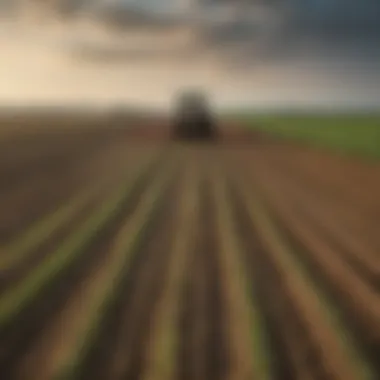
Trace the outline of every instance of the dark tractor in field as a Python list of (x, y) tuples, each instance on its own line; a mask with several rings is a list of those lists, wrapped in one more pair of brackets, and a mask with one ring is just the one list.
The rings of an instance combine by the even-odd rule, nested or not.
[(172, 127), (172, 137), (176, 140), (215, 140), (217, 137), (216, 125), (214, 118), (205, 98), (202, 94), (194, 92), (189, 92), (180, 96), (177, 102)]

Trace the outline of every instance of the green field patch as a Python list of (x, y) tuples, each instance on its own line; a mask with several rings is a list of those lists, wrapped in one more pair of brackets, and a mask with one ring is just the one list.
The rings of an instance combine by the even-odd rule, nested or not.
[(327, 148), (337, 152), (353, 154), (369, 158), (380, 159), (380, 115), (274, 115), (246, 115), (238, 118), (248, 127), (262, 131), (274, 136), (306, 143), (312, 146)]

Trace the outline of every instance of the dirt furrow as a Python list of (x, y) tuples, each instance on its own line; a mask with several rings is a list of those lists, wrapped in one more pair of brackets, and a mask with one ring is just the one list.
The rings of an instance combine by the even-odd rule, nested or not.
[(178, 229), (177, 233), (172, 235), (170, 250), (170, 259), (168, 263), (167, 276), (164, 281), (164, 290), (153, 319), (151, 332), (145, 354), (145, 364), (143, 368), (141, 379), (145, 380), (166, 379), (175, 379), (178, 372), (178, 352), (179, 342), (180, 298), (184, 284), (184, 275), (191, 256), (196, 248), (195, 239), (199, 231), (198, 219), (199, 215), (199, 184), (200, 174), (197, 165), (198, 160), (192, 162), (191, 157), (187, 157), (186, 169), (180, 188), (180, 193), (178, 197), (178, 203), (174, 221)]
[[(226, 336), (225, 306), (222, 291), (221, 269), (218, 251), (215, 214), (215, 204), (213, 200), (213, 195), (210, 190), (210, 182), (206, 183), (203, 195), (201, 220), (204, 226), (202, 239), (203, 243), (202, 253), (205, 260), (204, 264), (205, 268), (207, 299), (206, 303), (207, 307), (207, 315), (208, 331), (206, 343), (207, 354), (206, 361), (206, 379), (211, 380), (219, 380), (223, 379), (227, 369), (228, 356)], [(210, 172), (210, 176), (214, 175)]]
[[(27, 305), (22, 312), (17, 312), (17, 315), (5, 326), (1, 332), (0, 359), (0, 373), (7, 373), (12, 370), (20, 355), (27, 350), (44, 325), (52, 318), (57, 315), (70, 295), (71, 291), (75, 291), (75, 287), (103, 254), (104, 245), (108, 242), (121, 220), (132, 212), (141, 196), (142, 187), (136, 186), (131, 189), (130, 197), (126, 197), (120, 204), (120, 207), (104, 228), (91, 238), (91, 241), (85, 249), (75, 260), (75, 265), (71, 265), (62, 273), (58, 274), (51, 285), (41, 291), (29, 306)], [(5, 302), (4, 296), (0, 301)], [(10, 305), (11, 306), (17, 307), (20, 305)]]
[(275, 199), (279, 202), (285, 203), (292, 209), (294, 213), (301, 215), (304, 222), (308, 224), (319, 237), (332, 247), (335, 253), (348, 263), (354, 271), (375, 288), (379, 289), (380, 281), (380, 258), (373, 248), (359, 241), (340, 225), (336, 218), (333, 210), (324, 209), (310, 194), (306, 193), (296, 186), (292, 186), (285, 181), (279, 181), (277, 176), (261, 170), (256, 170), (255, 176), (258, 187), (262, 187), (262, 192), (266, 198)]
[(215, 204), (215, 216), (217, 227), (217, 249), (219, 253), (219, 259), (221, 270), (222, 295), (225, 312), (225, 326), (228, 355), (228, 361), (223, 374), (223, 379), (252, 379), (273, 380), (270, 360), (271, 354), (266, 343), (266, 331), (260, 320), (260, 314), (251, 297), (247, 274), (243, 266), (243, 260), (242, 245), (236, 232), (235, 221), (233, 217), (231, 200), (229, 195), (225, 173), (221, 173), (222, 169), (219, 165), (215, 165), (212, 187), (212, 191)]
[(139, 253), (139, 264), (126, 285), (124, 294), (120, 302), (120, 307), (114, 321), (116, 327), (107, 331), (106, 343), (104, 343), (104, 354), (109, 356), (109, 360), (100, 369), (98, 364), (103, 362), (104, 355), (93, 361), (95, 363), (88, 372), (87, 379), (139, 379), (144, 368), (144, 353), (147, 345), (153, 317), (158, 301), (162, 295), (164, 283), (163, 279), (167, 276), (168, 255), (170, 251), (169, 242), (173, 226), (169, 219), (171, 213), (170, 208), (166, 202), (167, 208), (160, 219), (160, 224), (149, 239), (148, 246)]
[[(368, 200), (366, 196), (360, 196), (360, 194), (349, 194), (349, 190), (356, 185), (349, 180), (345, 185), (341, 184), (333, 184), (325, 180), (328, 172), (328, 167), (323, 168), (323, 171), (320, 170), (313, 172), (311, 166), (307, 161), (307, 157), (301, 157), (297, 160), (288, 160), (283, 157), (274, 161), (271, 165), (278, 167), (282, 172), (286, 173), (302, 186), (306, 186), (312, 191), (324, 196), (344, 208), (350, 209), (351, 215), (359, 216), (370, 224), (378, 222), (380, 217), (380, 210), (375, 207), (376, 203)], [(346, 175), (340, 176), (346, 180)]]
[(231, 189), (231, 201), (235, 223), (235, 230), (241, 241), (243, 253), (242, 262), (245, 266), (251, 280), (250, 290), (256, 305), (259, 309), (263, 319), (261, 333), (263, 329), (267, 332), (263, 343), (258, 348), (263, 351), (263, 355), (270, 355), (272, 379), (285, 380), (321, 380), (313, 371), (314, 367), (310, 356), (310, 346), (304, 330), (299, 322), (299, 318), (288, 296), (284, 294), (280, 275), (269, 259), (268, 255), (261, 244), (257, 231), (253, 227), (245, 206), (234, 185)]
[[(33, 225), (10, 244), (4, 247), (5, 252), (0, 259), (0, 295), (8, 288), (14, 285), (41, 263), (53, 252), (55, 247), (62, 243), (69, 234), (81, 225), (99, 203), (103, 201), (112, 193), (112, 189), (117, 188), (120, 184), (120, 174), (110, 171), (107, 175), (103, 177), (97, 182), (86, 188), (67, 202), (63, 204), (61, 208), (48, 215), (43, 219)], [(144, 181), (141, 181), (135, 191), (137, 195), (145, 185), (149, 177), (146, 177)], [(134, 173), (131, 166), (128, 171), (124, 176), (123, 181)], [(140, 157), (141, 162), (147, 162), (153, 158), (152, 153), (143, 159)], [(136, 168), (139, 165), (133, 164)]]
[[(338, 193), (332, 194), (330, 186), (321, 184), (320, 178), (323, 178), (325, 168), (320, 172), (319, 176), (303, 178), (299, 172), (293, 167), (283, 167), (282, 162), (286, 157), (274, 159), (276, 152), (257, 150), (259, 151), (245, 153), (238, 161), (245, 166), (248, 173), (254, 173), (258, 170), (270, 173), (275, 177), (286, 178), (288, 182), (292, 182), (296, 186), (314, 197), (321, 203), (325, 209), (333, 211), (340, 224), (359, 239), (366, 240), (376, 247), (380, 247), (377, 231), (376, 227), (378, 223), (375, 209), (372, 207), (371, 211), (374, 211), (374, 215), (370, 216), (360, 207), (356, 207), (354, 202), (348, 201)], [(380, 212), (376, 212), (379, 216)]]
[(309, 229), (306, 222), (301, 217), (297, 219), (292, 211), (288, 210), (284, 211), (284, 207), (281, 202), (281, 206), (276, 202), (276, 212), (279, 216), (280, 221), (289, 240), (297, 250), (301, 259), (309, 269), (310, 274), (325, 285), (326, 290), (331, 296), (335, 303), (341, 307), (345, 314), (345, 319), (349, 325), (352, 332), (372, 362), (379, 373), (378, 365), (379, 345), (379, 299), (377, 291), (373, 289), (353, 272), (346, 262), (336, 255), (332, 247), (327, 244)]
[[(135, 251), (148, 228), (154, 222), (157, 203), (168, 186), (161, 187), (162, 180), (170, 173), (166, 169), (141, 196), (141, 202), (138, 202), (133, 212), (129, 213), (121, 209), (121, 214), (101, 255), (102, 259), (81, 280), (77, 285), (74, 293), (69, 296), (59, 313), (48, 324), (21, 361), (14, 372), (13, 379), (23, 379), (26, 375), (31, 379), (52, 379), (56, 377), (62, 379), (61, 375), (66, 375), (66, 365), (73, 366), (76, 360), (82, 360), (75, 354), (76, 350), (81, 350), (78, 354), (82, 355), (81, 344), (81, 334), (87, 334), (86, 330), (92, 318), (98, 318), (100, 312), (97, 307), (108, 301), (104, 297), (114, 297), (117, 290), (113, 284), (119, 276), (120, 272), (128, 271), (129, 261), (134, 259)], [(83, 374), (79, 370), (84, 368), (80, 366), (75, 374), (81, 378)], [(71, 378), (71, 368), (66, 376)], [(111, 287), (111, 293), (106, 292)], [(89, 334), (96, 333), (89, 330)], [(41, 360), (46, 364), (42, 365)], [(125, 222), (121, 223), (125, 217)]]
[[(10, 243), (12, 239), (17, 239), (19, 233), (45, 214), (54, 211), (59, 204), (90, 184), (105, 181), (106, 177), (118, 176), (133, 166), (144, 154), (148, 156), (160, 147), (149, 147), (127, 144), (122, 141), (109, 141), (105, 140), (103, 144), (99, 146), (90, 154), (84, 154), (80, 160), (75, 155), (71, 157), (69, 147), (66, 147), (67, 162), (60, 168), (48, 173), (31, 172), (33, 178), (24, 186), (16, 186), (9, 192), (0, 196), (0, 207), (2, 211), (0, 218), (0, 240), (2, 244)], [(50, 161), (49, 156), (45, 156), (43, 160)]]
[(149, 229), (141, 245), (135, 253), (129, 269), (121, 280), (119, 293), (104, 318), (97, 338), (84, 361), (80, 372), (76, 374), (77, 378), (84, 379), (138, 379), (143, 365), (143, 354), (146, 344), (155, 307), (162, 291), (163, 283), (167, 269), (168, 249), (171, 228), (170, 218), (171, 210), (175, 203), (172, 204), (176, 186), (174, 184), (169, 190), (165, 196), (160, 202), (155, 220), (149, 222)]
[[(206, 378), (206, 374), (205, 376), (207, 356), (205, 352), (207, 332), (208, 327), (207, 320), (207, 305), (208, 299), (207, 294), (206, 269), (204, 263), (204, 251), (200, 239), (200, 231), (198, 230), (195, 242), (195, 246), (191, 252), (188, 263), (188, 269), (184, 275), (184, 283), (181, 300), (179, 305), (180, 309), (178, 325), (179, 329), (179, 340), (180, 342), (177, 353), (178, 365), (177, 378), (187, 380), (199, 379), (201, 380)], [(197, 222), (200, 227), (201, 222), (199, 217)]]
[[(222, 131), (222, 142), (215, 144), (165, 142), (167, 131), (142, 127), (128, 133), (124, 131), (50, 135), (43, 141), (37, 136), (15, 144), (16, 156), (5, 146), (0, 158), (9, 159), (9, 163), (0, 162), (0, 179), (10, 180), (0, 186), (0, 204), (9, 215), (0, 218), (0, 241), (20, 241), (17, 252), (4, 267), (9, 271), (0, 296), (0, 378), (8, 380), (357, 380), (377, 380), (380, 375), (380, 327), (379, 268), (376, 250), (379, 241), (375, 224), (378, 220), (380, 203), (375, 199), (379, 180), (370, 178), (377, 170), (352, 166), (356, 184), (348, 189), (351, 163), (323, 154), (320, 162), (318, 152), (259, 140), (250, 140), (236, 131)], [(47, 220), (34, 230), (35, 220), (57, 207), (59, 201), (95, 183), (103, 189), (87, 206), (74, 205), (66, 219), (57, 218), (56, 228)], [(140, 164), (147, 170), (139, 177)]]
[(93, 379), (138, 379), (142, 370), (144, 350), (146, 346), (154, 312), (157, 302), (161, 295), (164, 284), (163, 280), (166, 276), (170, 247), (171, 234), (174, 227), (174, 211), (177, 204), (176, 199), (177, 195), (177, 178), (172, 184), (160, 207), (156, 220), (143, 244), (136, 255), (128, 275), (123, 281), (123, 290), (113, 308), (109, 311), (109, 315), (102, 329), (102, 333), (97, 347), (89, 358), (86, 369), (84, 378)]
[(223, 302), (220, 265), (216, 242), (216, 226), (213, 212), (215, 211), (210, 190), (210, 179), (214, 174), (210, 165), (214, 158), (214, 151), (201, 146), (195, 150), (197, 156), (193, 156), (200, 168), (201, 174), (201, 180), (199, 189), (198, 202), (199, 213), (196, 222), (196, 233), (193, 250), (189, 258), (188, 269), (184, 275), (178, 324), (179, 330), (179, 343), (176, 355), (178, 363), (177, 374), (177, 379), (221, 379), (225, 373), (228, 357), (225, 335), (224, 307)]
[(310, 227), (302, 214), (295, 214), (293, 209), (285, 202), (273, 197), (271, 199), (276, 212), (291, 233), (301, 245), (306, 252), (310, 252), (310, 258), (316, 267), (321, 269), (325, 274), (326, 279), (331, 282), (332, 288), (340, 292), (341, 300), (345, 300), (351, 311), (358, 319), (362, 325), (367, 336), (371, 336), (376, 340), (380, 337), (380, 301), (377, 292), (371, 288), (368, 284), (355, 274), (350, 267), (340, 256), (335, 253), (333, 248), (318, 236)]
[[(300, 156), (290, 155), (291, 165), (295, 165), (304, 171), (306, 171), (316, 178), (320, 177), (320, 167), (325, 168), (323, 178), (329, 187), (336, 187), (338, 192), (346, 193), (352, 200), (356, 200), (366, 206), (370, 209), (374, 206), (379, 206), (377, 194), (380, 189), (379, 173), (380, 174), (378, 163), (361, 161), (358, 157), (355, 158), (331, 153), (327, 154), (316, 149), (306, 148), (300, 149)], [(300, 157), (305, 158), (300, 161)]]
[(287, 295), (289, 296), (296, 311), (314, 348), (314, 358), (319, 365), (320, 377), (327, 379), (357, 379), (355, 367), (348, 363), (344, 351), (344, 347), (335, 334), (334, 328), (326, 317), (323, 305), (308, 283), (305, 279), (303, 273), (297, 269), (297, 266), (280, 235), (278, 235), (271, 222), (265, 214), (263, 209), (259, 202), (254, 200), (251, 194), (242, 182), (240, 195), (246, 200), (246, 205), (254, 226), (257, 230), (268, 255), (276, 267), (282, 278), (282, 286)]
[(379, 168), (376, 164), (366, 163), (348, 156), (341, 156), (337, 154), (324, 152), (320, 149), (314, 149), (310, 147), (285, 143), (285, 144), (273, 146), (269, 154), (275, 159), (276, 165), (283, 168), (298, 174), (298, 178), (303, 178), (317, 186), (325, 189), (338, 198), (344, 199), (349, 204), (353, 204), (371, 214), (374, 208), (378, 209), (379, 205), (377, 195), (380, 183), (378, 179), (379, 177)]

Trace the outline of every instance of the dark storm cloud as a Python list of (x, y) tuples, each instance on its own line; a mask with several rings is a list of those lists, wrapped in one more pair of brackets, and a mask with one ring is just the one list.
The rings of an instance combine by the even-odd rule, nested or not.
[(306, 1), (297, 1), (299, 4), (299, 21), (304, 20), (304, 26), (308, 25), (316, 30), (320, 29), (320, 32), (326, 31), (329, 33), (336, 33), (343, 32), (353, 35), (357, 33), (364, 34), (377, 34), (380, 29), (378, 20), (380, 16), (380, 2), (372, 0), (344, 0), (346, 1), (338, 0), (311, 0)]
[[(138, 30), (149, 31), (180, 28), (184, 23), (194, 22), (195, 17), (201, 18), (196, 23), (196, 38), (199, 49), (217, 49), (229, 60), (248, 65), (269, 60), (279, 60), (301, 54), (328, 54), (342, 50), (349, 50), (351, 54), (358, 56), (363, 55), (363, 49), (367, 50), (376, 45), (380, 39), (380, 2), (376, 0), (219, 0), (199, 0), (189, 4), (188, 12), (182, 13), (184, 0), (141, 0), (137, 1), (127, 0), (104, 1), (78, 0), (62, 0), (58, 2), (62, 8), (72, 8), (75, 4), (79, 10), (85, 10), (88, 17), (93, 18), (101, 27), (121, 33)], [(147, 53), (144, 49), (108, 48), (92, 46), (83, 46), (83, 52), (79, 52), (77, 48), (73, 50), (76, 57), (100, 62), (132, 60), (162, 56), (158, 53)], [(225, 9), (230, 4), (230, 17), (228, 21), (216, 21), (221, 8)], [(183, 52), (179, 51), (177, 55), (181, 56)], [(174, 57), (177, 53), (169, 53)]]
[[(186, 22), (191, 24), (198, 17), (194, 27), (196, 29), (195, 36), (198, 52), (204, 49), (215, 49), (223, 55), (225, 60), (244, 65), (261, 64), (266, 61), (280, 61), (304, 55), (324, 55), (346, 53), (365, 60), (380, 40), (380, 1), (370, 0), (241, 0), (240, 13), (238, 4), (235, 12), (233, 6), (240, 3), (236, 0), (204, 0), (199, 2), (196, 8), (189, 5), (189, 12), (167, 16), (176, 7), (180, 9), (181, 1), (167, 0), (112, 1), (114, 2), (82, 0), (77, 3), (86, 9), (87, 17), (93, 18), (101, 27), (122, 33), (139, 30), (150, 31), (181, 28)], [(173, 59), (184, 57), (184, 51), (166, 53), (148, 52), (143, 49), (130, 49), (126, 47), (112, 48), (82, 45), (82, 52), (77, 46), (73, 50), (73, 54), (81, 59), (102, 63), (109, 62), (137, 60), (151, 57), (161, 59), (163, 53)], [(221, 9), (231, 4), (229, 19), (222, 22), (217, 20)], [(158, 4), (162, 5), (161, 14), (157, 14)], [(197, 49), (192, 47), (191, 54), (197, 54)]]

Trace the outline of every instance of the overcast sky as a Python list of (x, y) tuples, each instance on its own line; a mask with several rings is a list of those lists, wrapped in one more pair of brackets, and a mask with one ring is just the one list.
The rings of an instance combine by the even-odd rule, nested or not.
[[(37, 21), (30, 7), (12, 17), (4, 16), (0, 24), (0, 104), (65, 103), (110, 104), (122, 102), (166, 106), (175, 91), (185, 86), (199, 86), (210, 92), (215, 102), (221, 105), (284, 106), (363, 106), (380, 105), (380, 29), (375, 21), (379, 19), (380, 4), (373, 0), (290, 0), (278, 1), (276, 6), (256, 6), (238, 15), (232, 7), (224, 6), (207, 13), (204, 9), (201, 14), (210, 20), (193, 28), (185, 25), (156, 30), (141, 28), (137, 31), (111, 32), (103, 27), (102, 21), (91, 22), (81, 16), (68, 24), (51, 16), (45, 16), (45, 22)], [(185, 0), (139, 0), (139, 6), (152, 11), (159, 9), (170, 11), (184, 9)], [(220, 18), (220, 24), (212, 24), (211, 15), (216, 23), (215, 14)], [(149, 25), (149, 19), (142, 22)], [(117, 4), (114, 0), (107, 2)]]

